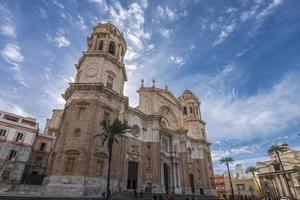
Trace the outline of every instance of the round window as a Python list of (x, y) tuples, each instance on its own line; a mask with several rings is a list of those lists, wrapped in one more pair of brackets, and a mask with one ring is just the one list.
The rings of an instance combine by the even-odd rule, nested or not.
[(140, 129), (138, 125), (134, 125), (132, 128), (132, 134), (136, 137), (138, 137), (140, 134)]

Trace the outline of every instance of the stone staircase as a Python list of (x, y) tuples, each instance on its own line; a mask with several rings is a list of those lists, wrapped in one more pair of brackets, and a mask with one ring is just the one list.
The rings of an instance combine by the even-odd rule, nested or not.
[[(16, 196), (0, 196), (0, 200), (104, 200), (101, 198), (86, 198), (80, 197), (76, 198), (72, 197), (42, 197), (34, 196), (36, 197)], [(110, 199), (113, 200), (154, 200), (153, 196), (155, 195), (152, 193), (143, 193), (143, 198), (141, 197), (139, 193), (138, 194), (136, 199), (134, 196), (134, 192), (132, 191), (124, 191), (126, 192), (114, 193), (113, 193)], [(200, 195), (194, 195), (194, 200), (219, 200), (216, 196)], [(189, 195), (177, 194), (174, 196), (174, 200), (185, 200), (188, 195), (189, 199), (190, 200), (192, 200), (192, 195)], [(166, 200), (167, 196), (166, 194), (162, 194), (163, 198), (163, 200)]]
[[(114, 200), (154, 200), (154, 194), (152, 193), (143, 193), (143, 199), (139, 193), (137, 194), (137, 198), (134, 197), (134, 192), (132, 191), (126, 191), (124, 192), (116, 193), (112, 194), (111, 199)], [(195, 200), (219, 200), (219, 198), (215, 196), (203, 195), (193, 195), (194, 199)], [(174, 196), (174, 200), (185, 200), (188, 195), (189, 199), (190, 200), (192, 200), (192, 195), (176, 194)], [(163, 198), (163, 200), (165, 200), (167, 199), (167, 195), (166, 194), (162, 194)], [(158, 193), (157, 196), (159, 195)], [(158, 200), (158, 197), (157, 198)]]

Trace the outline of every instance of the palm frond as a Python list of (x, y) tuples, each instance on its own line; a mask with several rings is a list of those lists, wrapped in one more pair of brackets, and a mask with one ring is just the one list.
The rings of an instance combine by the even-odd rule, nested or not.
[(230, 164), (234, 162), (234, 161), (232, 157), (229, 157), (227, 156), (220, 159), (220, 164), (225, 164), (223, 163)]
[(275, 144), (274, 144), (270, 146), (267, 152), (269, 156), (270, 156), (276, 153), (276, 152), (279, 153), (280, 152), (281, 153), (285, 151), (285, 148), (283, 146)]
[(256, 167), (252, 166), (250, 166), (246, 169), (246, 173), (254, 173), (256, 171)]

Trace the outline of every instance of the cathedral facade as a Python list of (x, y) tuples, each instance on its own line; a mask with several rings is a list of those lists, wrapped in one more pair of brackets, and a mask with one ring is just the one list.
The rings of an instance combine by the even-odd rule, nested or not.
[(87, 38), (87, 49), (83, 54), (76, 65), (77, 74), (75, 82), (70, 84), (63, 96), (66, 102), (57, 131), (55, 145), (48, 163), (47, 176), (47, 191), (63, 195), (67, 193), (73, 195), (96, 196), (105, 191), (108, 162), (108, 153), (106, 144), (102, 144), (102, 128), (99, 123), (103, 120), (113, 120), (117, 118), (128, 123), (132, 128), (132, 133), (127, 133), (117, 138), (119, 142), (114, 144), (113, 149), (111, 176), (111, 191), (116, 192), (137, 189), (145, 192), (160, 193), (171, 192), (181, 194), (206, 194), (211, 195), (216, 194), (210, 148), (210, 144), (207, 140), (204, 121), (201, 116), (199, 99), (190, 91), (186, 89), (180, 97), (176, 97), (166, 88), (162, 89), (155, 86), (155, 81), (150, 87), (144, 86), (143, 80), (138, 90), (139, 98), (139, 105), (134, 108), (129, 106), (127, 97), (123, 95), (124, 84), (127, 80), (126, 70), (123, 60), (127, 47), (122, 33), (113, 25), (109, 23), (95, 25), (92, 35)]

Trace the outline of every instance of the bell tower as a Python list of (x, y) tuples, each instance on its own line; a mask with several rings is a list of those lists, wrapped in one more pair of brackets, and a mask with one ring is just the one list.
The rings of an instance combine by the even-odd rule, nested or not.
[(87, 50), (83, 54), (76, 66), (77, 72), (75, 83), (84, 83), (103, 84), (103, 86), (120, 94), (123, 94), (124, 86), (125, 81), (127, 81), (127, 77), (123, 61), (125, 53), (127, 49), (126, 43), (122, 33), (113, 25), (110, 23), (103, 24), (99, 24), (94, 27), (91, 35), (87, 39)]
[(184, 127), (189, 130), (187, 134), (195, 139), (201, 139), (206, 140), (205, 126), (205, 122), (202, 119), (200, 109), (200, 103), (198, 98), (194, 93), (189, 90), (185, 90), (181, 96), (179, 98), (180, 102), (183, 107), (183, 118), (182, 122)]
[[(109, 23), (95, 25), (91, 36), (87, 38), (87, 48), (84, 52), (76, 65), (77, 73), (75, 83), (70, 83), (70, 85), (63, 95), (66, 102), (63, 112), (54, 147), (50, 158), (48, 164), (47, 174), (49, 183), (47, 187), (49, 190), (57, 188), (73, 187), (72, 193), (78, 196), (82, 195), (83, 187), (88, 191), (92, 191), (97, 192), (104, 191), (108, 165), (107, 148), (102, 142), (102, 128), (99, 124), (104, 120), (113, 120), (120, 117), (128, 105), (128, 98), (123, 95), (124, 84), (127, 79), (123, 58), (127, 47), (122, 33), (113, 25)], [(112, 172), (112, 179), (117, 179), (117, 174)], [(116, 160), (120, 159), (116, 153)], [(114, 148), (118, 148), (116, 144)]]

